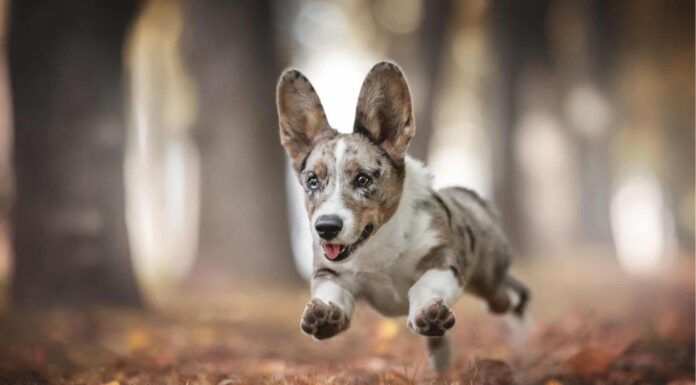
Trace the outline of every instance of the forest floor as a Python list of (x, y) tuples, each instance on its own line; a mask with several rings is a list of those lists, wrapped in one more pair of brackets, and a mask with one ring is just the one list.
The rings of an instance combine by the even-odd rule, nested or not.
[(299, 316), (307, 299), (307, 289), (286, 290), (239, 287), (227, 290), (189, 291), (174, 308), (164, 312), (140, 312), (104, 309), (81, 313), (58, 311), (0, 315), (0, 384), (160, 384), (217, 385), (250, 384), (473, 384), (694, 384), (694, 264), (684, 262), (662, 275), (649, 278), (629, 278), (616, 264), (587, 259), (582, 263), (557, 260), (523, 266), (515, 272), (532, 287), (534, 327), (524, 341), (511, 335), (503, 318), (488, 314), (477, 300), (466, 298), (454, 308), (457, 323), (452, 330), (455, 363), (446, 376), (436, 377), (426, 363), (423, 339), (408, 332), (404, 319), (385, 319), (363, 305), (358, 308), (350, 330), (332, 340), (317, 342), (299, 332)]

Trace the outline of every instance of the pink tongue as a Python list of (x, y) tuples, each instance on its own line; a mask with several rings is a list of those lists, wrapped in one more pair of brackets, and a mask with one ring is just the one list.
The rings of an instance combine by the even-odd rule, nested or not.
[(331, 260), (333, 260), (339, 255), (340, 251), (340, 245), (336, 244), (325, 244), (324, 246), (324, 250), (327, 257)]

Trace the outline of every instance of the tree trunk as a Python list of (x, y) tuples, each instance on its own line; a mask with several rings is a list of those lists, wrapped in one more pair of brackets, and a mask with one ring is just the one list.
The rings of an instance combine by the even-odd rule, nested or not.
[[(609, 19), (608, 11), (609, 3), (602, 1), (575, 2), (569, 0), (564, 3), (556, 2), (556, 6), (565, 6), (562, 20), (556, 23), (577, 24), (585, 37), (577, 49), (555, 53), (559, 63), (555, 71), (561, 87), (561, 99), (572, 100), (580, 87), (594, 92), (595, 111), (588, 110), (588, 102), (573, 107), (574, 111), (564, 116), (564, 123), (567, 127), (575, 155), (575, 164), (578, 196), (577, 207), (578, 219), (576, 241), (611, 248), (612, 242), (609, 217), (611, 193), (611, 131), (610, 112), (612, 108), (608, 92), (611, 81), (609, 69), (611, 68), (613, 39), (616, 34)], [(577, 21), (573, 23), (565, 20), (572, 15)], [(579, 119), (578, 115), (586, 115), (594, 119)]]
[(200, 248), (196, 271), (220, 271), (238, 279), (293, 282), (300, 280), (293, 263), (288, 232), (283, 151), (279, 143), (275, 101), (275, 84), (280, 71), (276, 54), (271, 1), (228, 1), (198, 0), (187, 5), (184, 38), (184, 53), (198, 87), (199, 111), (195, 131), (201, 154), (201, 219)]
[[(7, 12), (9, 8), (8, 0), (0, 0), (0, 233), (5, 228), (8, 218), (14, 189), (13, 184), (11, 165), (12, 117), (6, 51)], [(2, 274), (2, 269), (4, 256), (0, 256), (0, 274)], [(4, 238), (6, 234), (0, 234), (0, 239)]]
[(13, 213), (13, 243), (15, 259), (13, 282), (13, 303), (19, 307), (113, 305), (139, 305), (140, 299), (132, 273), (124, 219), (123, 150), (125, 132), (122, 81), (122, 56), (124, 36), (135, 9), (135, 1), (120, 0), (98, 2), (83, 0), (56, 2), (22, 0), (11, 3), (9, 54), (15, 128), (14, 160), (16, 180), (16, 201)]
[(409, 151), (417, 158), (427, 162), (428, 151), (432, 134), (435, 129), (434, 124), (438, 91), (442, 88), (439, 84), (443, 68), (443, 63), (446, 50), (449, 45), (449, 35), (454, 9), (453, 5), (451, 0), (428, 0), (423, 3), (424, 11), (423, 21), (419, 32), (420, 38), (420, 51), (417, 56), (418, 64), (423, 75), (423, 81), (420, 94), (416, 99), (421, 99), (421, 113), (416, 116), (417, 124), (417, 134), (414, 138)]
[(416, 134), (409, 147), (408, 154), (418, 159), (427, 161), (428, 151), (433, 131), (437, 128), (433, 127), (436, 112), (435, 105), (437, 100), (444, 58), (449, 41), (450, 29), (454, 7), (451, 0), (430, 0), (422, 2), (423, 12), (421, 24), (417, 30), (408, 34), (390, 34), (389, 56), (403, 66), (411, 83), (414, 103), (416, 123)]
[(549, 0), (537, 0), (525, 3), (499, 0), (493, 3), (491, 11), (493, 33), (497, 50), (497, 61), (501, 74), (498, 86), (498, 96), (501, 101), (497, 117), (497, 128), (494, 134), (494, 167), (497, 178), (494, 182), (494, 193), (496, 202), (501, 211), (504, 226), (512, 241), (522, 250), (530, 248), (525, 239), (525, 226), (522, 222), (523, 218), (519, 194), (521, 181), (515, 144), (516, 130), (521, 116), (520, 103), (520, 80), (525, 71), (537, 66), (548, 65), (548, 55), (545, 38), (545, 18)]

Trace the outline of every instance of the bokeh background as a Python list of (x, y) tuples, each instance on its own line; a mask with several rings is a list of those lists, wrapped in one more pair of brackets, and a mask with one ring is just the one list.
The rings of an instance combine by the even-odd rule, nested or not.
[[(188, 298), (217, 314), (231, 314), (231, 292), (252, 303), (262, 289), (300, 292), (303, 298), (293, 310), (299, 319), (310, 267), (309, 229), (298, 186), (279, 143), (274, 91), (278, 74), (288, 66), (299, 68), (316, 87), (333, 127), (350, 131), (361, 81), (373, 64), (386, 58), (399, 62), (411, 82), (418, 132), (408, 152), (431, 166), (435, 187), (463, 184), (496, 203), (518, 254), (517, 264), (548, 308), (573, 308), (573, 295), (590, 298), (595, 309), (611, 308), (620, 317), (631, 318), (633, 313), (614, 304), (647, 299), (639, 287), (682, 281), (681, 297), (666, 294), (660, 305), (681, 308), (676, 325), (693, 323), (694, 211), (694, 5), (693, 1), (451, 0), (254, 0), (141, 0), (96, 1), (0, 0), (0, 315), (50, 309), (139, 308), (170, 312)], [(148, 346), (136, 335), (136, 348)], [(617, 285), (623, 288), (615, 298), (610, 295)], [(693, 349), (693, 332), (685, 344)]]

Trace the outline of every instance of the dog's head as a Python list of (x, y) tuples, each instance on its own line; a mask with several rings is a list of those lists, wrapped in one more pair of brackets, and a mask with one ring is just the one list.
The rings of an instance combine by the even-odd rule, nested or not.
[(291, 159), (305, 193), (305, 200), (315, 240), (322, 246), (326, 258), (335, 262), (345, 259), (392, 217), (399, 203), (405, 174), (405, 153), (415, 130), (411, 99), (407, 81), (398, 66), (389, 62), (383, 62), (374, 66), (366, 77), (359, 96), (353, 134), (341, 134), (330, 127), (318, 95), (306, 77), (296, 70), (287, 70), (280, 78), (277, 89), (277, 104), (279, 116), (281, 142)]

